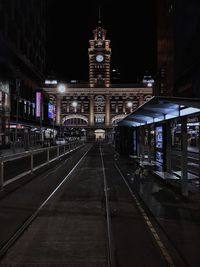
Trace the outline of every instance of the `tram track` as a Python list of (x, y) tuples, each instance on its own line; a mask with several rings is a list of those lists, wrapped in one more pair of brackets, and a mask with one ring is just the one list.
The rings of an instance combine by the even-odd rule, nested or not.
[(107, 231), (107, 241), (108, 259), (108, 267), (114, 267), (116, 266), (115, 259), (115, 255), (114, 250), (115, 252), (114, 245), (112, 232), (111, 225), (111, 213), (109, 203), (108, 189), (106, 177), (105, 169), (102, 152), (101, 145), (99, 149), (100, 151), (101, 160), (102, 166), (103, 177), (104, 185), (105, 203), (106, 213)]
[[(129, 185), (120, 169), (117, 165), (116, 162), (114, 165), (120, 176), (128, 191), (131, 196), (133, 203), (138, 209), (147, 226), (153, 237), (161, 253), (167, 264), (167, 266), (172, 267), (176, 267), (176, 266), (170, 254), (164, 244), (161, 240), (156, 230), (151, 222), (151, 221), (141, 204), (139, 200)], [(104, 187), (106, 207), (107, 226), (108, 244), (109, 266), (109, 267), (113, 267), (117, 266), (116, 263), (117, 262), (116, 255), (117, 254), (114, 242), (115, 237), (113, 236), (112, 225), (112, 214), (109, 202), (108, 186), (107, 183), (106, 172), (104, 164), (103, 154), (101, 146), (100, 147), (100, 152), (102, 165), (104, 181)]]
[[(57, 219), (58, 221), (67, 217), (69, 222), (68, 227), (78, 220), (80, 231), (73, 226), (73, 235), (77, 235), (77, 231), (82, 234), (84, 233), (84, 239), (77, 238), (75, 242), (71, 235), (70, 230), (66, 227), (61, 229), (66, 229), (65, 235), (70, 237), (71, 250), (75, 243), (78, 248), (83, 240), (89, 240), (90, 244), (94, 243), (94, 249), (100, 242), (101, 254), (95, 251), (90, 254), (100, 266), (114, 267), (121, 266), (148, 266), (148, 262), (152, 266), (172, 267), (179, 266), (175, 264), (167, 249), (161, 239), (149, 217), (143, 204), (130, 187), (123, 174), (112, 157), (108, 149), (103, 144), (95, 145), (84, 151), (78, 161), (63, 179), (34, 212), (18, 229), (0, 250), (0, 258), (6, 253), (28, 227), (35, 229), (31, 226), (37, 217), (43, 218), (44, 214), (54, 220), (55, 215), (62, 216)], [(144, 254), (142, 250), (145, 245), (153, 247), (149, 250), (153, 252), (149, 260), (142, 256), (143, 263), (140, 263), (140, 257), (139, 253)], [(95, 236), (90, 239), (90, 229), (86, 227), (88, 222), (93, 231), (98, 223), (100, 230), (92, 232)], [(131, 249), (127, 253), (126, 249), (132, 247), (136, 255), (130, 253)], [(70, 266), (70, 254), (68, 254), (66, 263)], [(71, 188), (72, 194), (65, 189), (67, 184), (67, 189)], [(89, 261), (89, 267), (95, 265)], [(39, 241), (49, 243), (46, 239)], [(45, 207), (53, 205), (53, 209)], [(85, 249), (89, 252), (90, 245)], [(62, 187), (65, 190), (58, 190)], [(70, 180), (70, 184), (65, 182)], [(82, 256), (80, 252), (80, 262)], [(66, 245), (60, 248), (66, 248)], [(59, 204), (55, 204), (59, 200)]]

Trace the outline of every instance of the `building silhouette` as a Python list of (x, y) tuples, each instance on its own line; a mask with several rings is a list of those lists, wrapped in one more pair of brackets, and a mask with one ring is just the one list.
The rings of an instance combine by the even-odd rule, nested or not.
[(46, 0), (28, 0), (6, 1), (0, 0), (0, 121), (0, 146), (4, 146), (10, 144), (11, 129), (18, 127), (20, 132), (21, 123), (26, 122), (37, 122), (35, 114), (36, 109), (35, 102), (35, 90), (41, 87), (39, 86), (44, 80), (46, 49), (45, 50), (46, 36)]
[(199, 84), (200, 86), (200, 53), (199, 49), (200, 41), (199, 33), (200, 27), (200, 6), (199, 1), (192, 1), (180, 0), (182, 1), (166, 0), (162, 1), (158, 0), (157, 3), (157, 69), (155, 93), (157, 95), (165, 96), (200, 97)]

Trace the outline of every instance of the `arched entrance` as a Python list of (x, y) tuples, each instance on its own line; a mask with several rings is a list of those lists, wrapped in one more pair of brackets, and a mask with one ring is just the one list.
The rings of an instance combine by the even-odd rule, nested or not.
[(95, 139), (98, 140), (104, 140), (105, 138), (105, 130), (101, 129), (98, 129), (94, 131), (95, 135)]

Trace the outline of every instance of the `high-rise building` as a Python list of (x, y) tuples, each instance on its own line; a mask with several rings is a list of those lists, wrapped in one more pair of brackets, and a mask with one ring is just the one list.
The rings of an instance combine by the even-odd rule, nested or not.
[(0, 0), (0, 119), (1, 123), (0, 134), (0, 147), (10, 143), (10, 123), (12, 128), (16, 127), (20, 128), (20, 124), (16, 125), (17, 123), (25, 121), (35, 121), (35, 91), (44, 80), (45, 62), (46, 23), (45, 19), (46, 7), (46, 0)]
[(173, 46), (174, 42), (173, 37), (173, 7), (172, 0), (165, 0), (163, 1), (157, 0), (157, 72), (155, 90), (155, 95), (166, 96), (173, 96), (173, 80), (174, 60), (173, 55), (174, 57)]
[(173, 1), (175, 0), (162, 0), (164, 1), (157, 0), (157, 39), (158, 43), (157, 48), (157, 69), (155, 93), (156, 95), (171, 96), (200, 97), (200, 92), (199, 88), (200, 84), (200, 50), (199, 52), (200, 40), (199, 34), (200, 26), (200, 4), (198, 0), (191, 1), (183, 0)]

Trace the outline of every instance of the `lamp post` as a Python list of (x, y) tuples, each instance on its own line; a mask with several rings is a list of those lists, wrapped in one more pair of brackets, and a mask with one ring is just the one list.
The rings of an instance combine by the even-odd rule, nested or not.
[(78, 104), (77, 101), (73, 101), (72, 104), (73, 109), (74, 107), (74, 112), (76, 113), (77, 112), (77, 108)]
[(59, 129), (60, 135), (59, 133), (60, 137), (62, 137), (61, 132), (62, 134), (62, 128), (61, 123), (62, 125), (61, 113), (60, 114), (60, 131)]
[[(56, 106), (57, 110), (57, 116), (59, 116), (60, 131), (60, 138), (61, 136), (61, 129), (62, 125), (60, 124), (62, 124), (61, 113), (62, 108), (61, 107), (61, 99), (60, 97), (59, 102), (60, 100), (59, 107), (57, 102), (57, 108)], [(57, 89), (59, 94), (61, 95), (65, 93), (66, 89), (66, 86), (63, 84), (59, 84)]]

